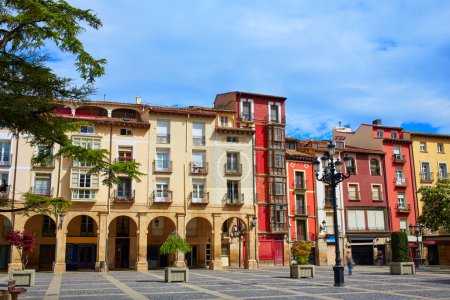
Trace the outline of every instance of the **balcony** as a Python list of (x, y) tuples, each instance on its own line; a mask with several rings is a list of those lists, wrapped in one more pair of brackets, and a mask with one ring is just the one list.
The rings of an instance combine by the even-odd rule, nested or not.
[(287, 232), (288, 230), (288, 224), (286, 223), (272, 223), (271, 222), (270, 227), (271, 232)]
[(191, 162), (190, 165), (190, 174), (193, 175), (207, 175), (208, 173), (208, 163), (206, 162)]
[(224, 166), (224, 174), (227, 176), (241, 176), (242, 174), (242, 164), (234, 163), (225, 163)]
[(405, 155), (397, 154), (393, 154), (392, 159), (393, 163), (402, 164), (404, 164), (406, 161), (406, 157)]
[(295, 214), (298, 215), (308, 215), (309, 206), (296, 206)]
[(372, 191), (372, 200), (375, 201), (383, 201), (383, 193), (381, 192), (376, 192)]
[(279, 194), (281, 195), (273, 194), (269, 194), (269, 200), (271, 204), (287, 204), (287, 198), (285, 194)]
[(4, 185), (0, 186), (0, 199), (8, 199), (9, 197), (10, 185)]
[(269, 115), (266, 115), (265, 122), (271, 124), (286, 124), (285, 119), (284, 117), (280, 118), (279, 119), (278, 115), (274, 116), (272, 114), (269, 118)]
[(71, 196), (72, 201), (83, 202), (95, 202), (96, 200), (96, 190), (91, 189), (79, 188), (71, 188), (71, 190), (72, 198)]
[(406, 204), (408, 205), (402, 204), (397, 204), (397, 209), (398, 213), (409, 213), (411, 208), (411, 204)]
[(305, 180), (299, 180), (295, 179), (293, 185), (294, 185), (294, 189), (298, 191), (303, 191), (307, 189), (307, 181)]
[(193, 136), (193, 140), (192, 142), (194, 146), (201, 146), (205, 145), (205, 136)]
[(153, 163), (153, 172), (156, 173), (172, 173), (172, 161), (160, 160), (154, 160)]
[(208, 204), (209, 202), (209, 192), (191, 192), (189, 198), (191, 199), (191, 203), (194, 204)]
[(53, 188), (51, 187), (32, 187), (30, 191), (30, 193), (41, 196), (52, 197), (53, 195)]
[(408, 183), (407, 178), (395, 178), (394, 181), (395, 187), (403, 187), (401, 188), (407, 187)]
[(31, 165), (35, 168), (54, 168), (55, 164), (53, 163), (55, 162), (50, 159), (46, 159), (44, 162), (34, 163), (32, 160)]
[(170, 142), (170, 135), (168, 134), (164, 135), (157, 135), (156, 139), (156, 143), (159, 144), (169, 144)]
[(351, 201), (357, 201), (361, 200), (360, 193), (359, 191), (349, 191), (348, 194), (348, 199)]
[(231, 193), (225, 193), (224, 198), (223, 198), (226, 205), (233, 205), (240, 206), (244, 204), (244, 196), (243, 192), (242, 194), (235, 193), (229, 192)]
[(152, 199), (153, 203), (171, 203), (172, 201), (173, 192), (169, 190), (163, 190), (161, 191), (153, 191), (152, 195)]
[(248, 122), (252, 122), (254, 121), (254, 117), (253, 114), (247, 113), (242, 113), (241, 116), (240, 121)]
[(136, 160), (132, 157), (126, 156), (120, 156), (114, 160), (115, 163), (122, 162), (133, 162)]
[(135, 199), (135, 190), (122, 190), (120, 191), (115, 189), (113, 197), (113, 202), (116, 203), (134, 203)]
[(420, 172), (420, 181), (424, 183), (432, 183), (434, 179), (433, 178), (433, 172)]
[(13, 155), (11, 154), (9, 155), (4, 155), (0, 156), (0, 167), (5, 166), (11, 166), (12, 162)]

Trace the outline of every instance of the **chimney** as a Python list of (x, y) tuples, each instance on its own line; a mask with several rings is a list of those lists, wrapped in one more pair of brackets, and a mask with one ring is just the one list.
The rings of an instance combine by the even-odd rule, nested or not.
[(136, 104), (141, 104), (141, 97), (139, 96), (137, 96), (135, 100), (136, 102)]
[(381, 119), (377, 119), (372, 122), (374, 126), (375, 125), (382, 125), (382, 120)]

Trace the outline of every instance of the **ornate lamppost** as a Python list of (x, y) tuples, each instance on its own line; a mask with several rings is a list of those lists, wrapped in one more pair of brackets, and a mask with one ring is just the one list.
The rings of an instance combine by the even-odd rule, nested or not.
[(336, 146), (331, 141), (327, 147), (327, 151), (321, 159), (322, 163), (323, 173), (321, 177), (320, 170), (320, 163), (317, 158), (313, 163), (314, 169), (317, 180), (324, 182), (330, 185), (332, 189), (332, 198), (334, 227), (335, 247), (335, 266), (333, 267), (334, 275), (334, 286), (344, 286), (344, 267), (341, 262), (340, 249), (338, 220), (337, 209), (336, 188), (340, 182), (349, 177), (353, 170), (352, 162), (350, 157), (346, 156), (344, 159), (348, 175), (341, 173), (342, 163), (339, 159), (334, 159)]
[(239, 221), (238, 220), (237, 225), (232, 226), (231, 232), (230, 234), (232, 238), (236, 237), (239, 238), (239, 269), (241, 266), (241, 252), (242, 238), (245, 234), (245, 225)]
[[(416, 259), (416, 266), (417, 268), (421, 268), (422, 267), (422, 263), (421, 250), (419, 244), (419, 236), (422, 236), (423, 234), (424, 225), (420, 224), (414, 224), (416, 225), (409, 224), (410, 234), (414, 234), (416, 237), (416, 256), (415, 261)], [(414, 228), (414, 232), (413, 230)]]

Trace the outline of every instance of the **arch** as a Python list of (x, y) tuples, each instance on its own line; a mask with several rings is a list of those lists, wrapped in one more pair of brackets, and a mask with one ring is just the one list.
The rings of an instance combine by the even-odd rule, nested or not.
[[(7, 271), (8, 269), (8, 265), (10, 258), (10, 247), (8, 243), (3, 239), (3, 235), (1, 236), (0, 237), (0, 270), (3, 271)], [(0, 228), (11, 228), (11, 222), (9, 218), (5, 215), (4, 214), (0, 214)]]
[(70, 106), (59, 104), (57, 104), (55, 108), (53, 110), (52, 109), (53, 113), (60, 115), (72, 115), (72, 108)]
[(186, 240), (191, 246), (191, 252), (185, 254), (185, 259), (188, 267), (208, 267), (211, 260), (211, 241), (213, 240), (212, 227), (211, 221), (204, 217), (192, 217), (186, 224)]
[(243, 267), (246, 255), (246, 247), (245, 243), (246, 239), (246, 234), (248, 233), (247, 226), (245, 219), (238, 217), (228, 217), (223, 221), (221, 229), (222, 241), (222, 250), (221, 257), (223, 266), (227, 267)]
[(160, 268), (169, 266), (170, 262), (174, 260), (174, 257), (170, 257), (167, 255), (162, 255), (159, 253), (159, 249), (166, 239), (168, 235), (177, 229), (175, 221), (168, 217), (164, 216), (156, 216), (150, 221), (148, 225), (147, 244), (147, 254), (148, 268)]
[(136, 119), (138, 122), (140, 116), (139, 112), (133, 109), (123, 108), (118, 108), (120, 109), (116, 109), (112, 110), (111, 117), (117, 118), (128, 119)]
[(125, 215), (118, 215), (109, 222), (108, 227), (108, 250), (107, 248), (109, 267), (111, 269), (130, 269), (135, 267), (137, 260), (137, 237), (138, 229), (136, 220), (133, 217)]
[(75, 116), (94, 117), (108, 117), (108, 113), (107, 109), (101, 107), (95, 106), (82, 106), (84, 107), (80, 107), (76, 108), (75, 112)]
[(96, 237), (98, 230), (98, 225), (96, 220), (92, 217), (84, 214), (80, 214), (72, 217), (67, 224), (67, 237)]
[(73, 216), (68, 222), (67, 225), (66, 250), (66, 270), (70, 271), (77, 270), (94, 270), (97, 257), (97, 237), (98, 225), (94, 218), (90, 216), (82, 214)]
[(24, 224), (24, 230), (33, 233), (36, 239), (36, 242), (34, 250), (28, 254), (28, 262), (27, 267), (38, 269), (40, 271), (51, 271), (55, 260), (56, 246), (56, 223), (53, 216), (41, 214), (37, 214), (30, 217)]
[(381, 175), (380, 166), (379, 160), (374, 158), (371, 158), (370, 161), (370, 174), (373, 175)]

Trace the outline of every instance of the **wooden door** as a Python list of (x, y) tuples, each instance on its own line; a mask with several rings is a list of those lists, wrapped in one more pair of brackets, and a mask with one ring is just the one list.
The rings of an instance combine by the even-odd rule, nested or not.
[(275, 241), (275, 265), (283, 265), (284, 263), (284, 253), (283, 249), (284, 249), (283, 241)]

